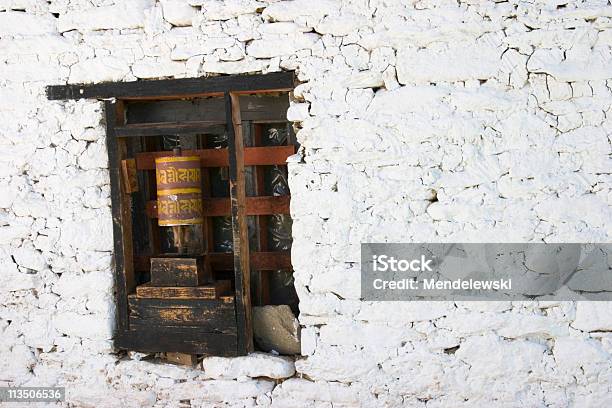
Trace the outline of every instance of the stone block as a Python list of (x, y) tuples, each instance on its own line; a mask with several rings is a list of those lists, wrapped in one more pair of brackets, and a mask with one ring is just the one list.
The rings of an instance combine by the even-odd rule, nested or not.
[(281, 354), (286, 354), (291, 355), (300, 353), (299, 330), (299, 324), (289, 307), (285, 305), (273, 306), (269, 306), (253, 307), (253, 322), (254, 340), (261, 349), (265, 351), (275, 351)]

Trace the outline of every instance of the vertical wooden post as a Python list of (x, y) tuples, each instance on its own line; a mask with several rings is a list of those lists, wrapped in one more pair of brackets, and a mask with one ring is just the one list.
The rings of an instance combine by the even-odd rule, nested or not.
[[(150, 241), (150, 248), (149, 248), (151, 255), (155, 256), (161, 254), (161, 233), (157, 220), (147, 219), (148, 224)], [(157, 200), (156, 188), (157, 186), (156, 182), (155, 169), (152, 170), (148, 170), (145, 175), (147, 183), (145, 187), (145, 196), (149, 200)], [(147, 152), (161, 150), (157, 138), (149, 137), (143, 137), (144, 150)]]
[(110, 177), (114, 244), (115, 270), (115, 285), (118, 309), (117, 329), (122, 331), (129, 329), (127, 296), (136, 286), (133, 264), (131, 206), (131, 197), (125, 189), (125, 184), (122, 179), (121, 162), (127, 155), (127, 147), (124, 140), (119, 140), (115, 134), (115, 126), (123, 124), (124, 120), (124, 109), (123, 102), (106, 101), (105, 106), (107, 147), (109, 159), (108, 165)]
[(238, 329), (238, 354), (246, 354), (253, 351), (253, 335), (251, 313), (250, 280), (249, 250), (248, 229), (246, 214), (246, 195), (244, 161), (244, 144), (242, 132), (242, 124), (240, 112), (239, 95), (225, 92), (225, 101), (228, 131), (229, 167), (231, 212), (232, 220), (234, 265), (236, 297), (236, 314)]
[[(258, 270), (257, 274), (259, 286), (259, 305), (266, 305), (270, 303), (270, 274), (273, 271)], [(264, 252), (268, 252), (268, 219), (269, 215), (259, 215), (257, 218), (257, 231), (259, 247), (259, 251)], [(257, 196), (266, 196), (265, 175), (265, 171), (263, 166), (255, 166), (256, 182), (256, 192)], [(253, 138), (254, 142), (254, 146), (264, 146), (263, 129), (263, 124), (252, 124), (254, 134)]]

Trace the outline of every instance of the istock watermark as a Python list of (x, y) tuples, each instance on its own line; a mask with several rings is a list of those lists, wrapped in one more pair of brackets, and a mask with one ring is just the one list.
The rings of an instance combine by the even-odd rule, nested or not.
[(371, 301), (432, 300), (612, 300), (612, 244), (546, 243), (494, 244), (457, 243), (431, 244), (419, 243), (393, 244), (366, 243), (361, 246), (361, 294), (363, 299)]
[(432, 259), (428, 259), (422, 254), (420, 259), (414, 259), (410, 260), (404, 259), (397, 259), (393, 256), (381, 255), (375, 255), (372, 257), (373, 261), (373, 270), (378, 272), (395, 271), (393, 272), (402, 271), (400, 272), (412, 271), (416, 272), (421, 271), (432, 271), (431, 267)]

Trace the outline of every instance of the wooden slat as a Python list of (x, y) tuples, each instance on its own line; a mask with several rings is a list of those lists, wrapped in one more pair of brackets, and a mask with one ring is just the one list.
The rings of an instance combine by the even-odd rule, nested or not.
[(176, 352), (170, 352), (166, 353), (163, 353), (162, 356), (165, 360), (182, 365), (189, 366), (194, 366), (197, 362), (197, 356), (193, 354), (182, 353)]
[[(146, 217), (148, 222), (150, 241), (149, 253), (156, 254), (161, 253), (162, 232), (156, 220)], [(147, 200), (156, 198), (157, 183), (156, 182), (156, 176), (154, 172), (144, 172), (143, 177), (146, 181), (143, 199)], [(143, 138), (142, 141), (146, 151), (156, 151), (160, 149), (161, 138)], [(145, 204), (145, 212), (146, 210), (146, 202)]]
[[(257, 301), (258, 306), (269, 304), (270, 298), (270, 275), (259, 269), (256, 274), (258, 280)], [(258, 251), (268, 251), (268, 217), (264, 215), (260, 215), (256, 217), (257, 227)], [(255, 166), (255, 185), (257, 196), (264, 196), (266, 192), (265, 179), (265, 168), (261, 166)], [(260, 124), (251, 124), (250, 128), (253, 133), (254, 146), (262, 146), (264, 142), (263, 133), (263, 126)], [(247, 203), (247, 214), (248, 212), (248, 201)], [(287, 209), (289, 206), (289, 202), (287, 202)]]
[[(252, 269), (271, 270), (290, 269), (292, 268), (290, 251), (285, 252), (250, 252), (250, 258)], [(233, 265), (233, 257), (232, 253), (209, 252), (207, 256), (213, 269), (231, 270)], [(134, 256), (134, 266), (137, 271), (150, 271), (150, 256)]]
[(136, 323), (131, 331), (123, 330), (117, 332), (115, 336), (115, 345), (119, 349), (153, 353), (158, 352), (179, 352), (193, 354), (200, 354), (229, 357), (237, 355), (237, 334), (223, 334), (206, 332), (200, 328), (183, 327), (179, 326), (144, 327)]
[[(228, 153), (227, 149), (200, 149), (198, 150), (183, 150), (182, 153), (184, 156), (199, 155), (201, 160), (202, 167), (225, 167), (229, 165)], [(136, 153), (136, 164), (138, 170), (155, 170), (155, 158), (169, 155), (172, 152), (162, 151), (156, 152)]]
[(115, 281), (118, 321), (117, 330), (121, 331), (129, 329), (127, 295), (132, 292), (136, 285), (133, 264), (131, 204), (131, 197), (126, 190), (126, 181), (122, 179), (121, 161), (126, 158), (127, 148), (125, 142), (116, 138), (114, 132), (114, 126), (122, 124), (123, 118), (123, 102), (105, 101), (106, 133), (108, 150), (113, 226), (115, 277)]
[[(127, 106), (127, 123), (176, 122), (209, 121), (224, 123), (226, 119), (225, 110), (225, 102), (223, 97), (215, 97), (213, 98), (200, 98), (157, 101), (132, 101)], [(247, 120), (260, 121), (264, 123), (279, 122), (287, 122), (287, 111), (289, 107), (289, 98), (287, 93), (276, 95), (244, 95), (240, 97), (243, 121)]]
[(268, 147), (250, 147), (244, 148), (244, 166), (261, 165), (286, 165), (287, 158), (295, 153), (295, 146), (270, 146)]
[(124, 185), (124, 190), (128, 193), (133, 193), (139, 191), (137, 172), (135, 159), (125, 159), (121, 161), (122, 178)]
[(173, 299), (139, 298), (132, 294), (128, 299), (130, 310), (130, 324), (134, 323), (152, 326), (183, 326), (198, 327), (207, 332), (214, 332), (232, 334), (236, 333), (235, 310), (234, 304), (225, 302), (221, 300), (187, 299)]
[[(246, 197), (246, 213), (248, 216), (257, 215), (286, 214), (290, 214), (290, 196), (264, 196), (260, 197)], [(228, 198), (210, 198), (208, 199), (203, 199), (203, 213), (205, 217), (222, 216), (226, 216), (231, 214), (230, 201)], [(151, 218), (157, 218), (157, 200), (147, 201), (146, 210), (147, 215)]]
[(249, 93), (264, 93), (280, 91), (289, 91), (293, 89), (295, 84), (294, 72), (276, 72), (262, 75), (237, 75), (202, 78), (191, 78), (167, 80), (154, 80), (90, 84), (56, 85), (47, 87), (47, 97), (51, 100), (76, 99), (105, 99), (109, 98), (130, 99), (139, 99), (174, 98), (194, 96), (221, 95), (226, 92)]
[[(244, 165), (248, 166), (255, 165), (281, 165), (286, 164), (287, 158), (295, 153), (295, 146), (273, 146), (271, 147), (252, 147), (244, 149)], [(228, 149), (199, 149), (197, 150), (184, 150), (182, 155), (196, 155), (200, 156), (202, 167), (229, 167), (229, 156)], [(155, 158), (166, 156), (171, 153), (165, 151), (158, 152), (148, 152), (136, 154), (136, 165), (138, 170), (155, 170)]]
[(133, 124), (117, 127), (115, 129), (115, 133), (117, 137), (132, 137), (170, 135), (182, 134), (205, 133), (214, 131), (217, 129), (226, 127), (224, 122), (208, 122), (200, 121), (198, 122), (171, 122), (153, 123)]
[[(252, 269), (271, 271), (276, 270), (292, 268), (291, 261), (291, 256), (289, 252), (255, 252), (250, 255)], [(232, 253), (209, 253), (211, 265), (216, 269), (227, 270), (232, 268)]]
[(228, 127), (229, 168), (231, 209), (232, 221), (235, 287), (236, 305), (236, 320), (239, 332), (238, 341), (238, 352), (243, 355), (254, 351), (251, 309), (249, 248), (248, 230), (246, 210), (245, 159), (244, 144), (242, 130), (242, 123), (240, 112), (239, 95), (229, 93), (225, 93), (227, 121), (233, 125)]
[[(205, 240), (207, 252), (211, 252), (214, 251), (214, 236), (213, 219), (205, 219), (205, 223), (202, 228), (203, 234)], [(202, 176), (202, 188), (203, 198), (207, 199), (212, 197), (212, 190), (210, 169), (204, 167), (201, 172)], [(152, 202), (156, 205), (156, 201)]]
[(216, 299), (224, 295), (228, 294), (231, 288), (231, 282), (228, 280), (219, 280), (210, 285), (191, 287), (157, 287), (153, 286), (149, 283), (140, 285), (136, 288), (136, 296), (139, 298), (151, 298), (174, 299)]

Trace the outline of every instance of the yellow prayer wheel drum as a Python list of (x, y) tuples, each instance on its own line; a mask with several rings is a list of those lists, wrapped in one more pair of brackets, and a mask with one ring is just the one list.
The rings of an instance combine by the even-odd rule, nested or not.
[(156, 170), (158, 222), (159, 226), (176, 226), (202, 224), (202, 204), (200, 156), (170, 156), (155, 158)]

